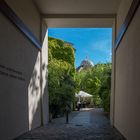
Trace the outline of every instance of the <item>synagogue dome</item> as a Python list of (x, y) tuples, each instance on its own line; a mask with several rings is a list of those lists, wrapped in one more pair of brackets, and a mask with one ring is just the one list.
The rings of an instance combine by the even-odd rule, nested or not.
[(81, 66), (86, 67), (90, 67), (94, 66), (94, 64), (91, 60), (85, 59), (81, 62)]
[(79, 72), (82, 70), (86, 70), (94, 66), (94, 63), (90, 60), (86, 58), (87, 59), (85, 59), (81, 62), (80, 66), (76, 68), (76, 71)]

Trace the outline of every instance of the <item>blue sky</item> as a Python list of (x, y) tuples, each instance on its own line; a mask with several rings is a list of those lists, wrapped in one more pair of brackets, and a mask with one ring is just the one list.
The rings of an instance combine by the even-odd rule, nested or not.
[(53, 37), (69, 42), (73, 43), (76, 50), (76, 54), (75, 55), (76, 59), (75, 63), (76, 67), (80, 65), (81, 61), (85, 59), (86, 57), (92, 61), (93, 61), (94, 64), (101, 63), (111, 62), (111, 58), (112, 38), (112, 29), (110, 28), (49, 28), (49, 36)]

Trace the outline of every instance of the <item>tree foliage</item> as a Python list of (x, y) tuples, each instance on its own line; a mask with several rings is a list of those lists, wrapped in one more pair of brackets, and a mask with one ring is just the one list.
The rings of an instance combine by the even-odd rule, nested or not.
[[(59, 113), (59, 115), (63, 115), (65, 108), (66, 104), (68, 103), (72, 104), (74, 102), (75, 96), (74, 98), (75, 92), (80, 92), (78, 91), (82, 90), (89, 93), (93, 95), (93, 101), (92, 99), (94, 106), (96, 106), (103, 107), (105, 111), (109, 112), (110, 108), (111, 77), (111, 63), (101, 64), (97, 64), (93, 67), (89, 69), (80, 71), (80, 72), (76, 74), (75, 69), (74, 63), (75, 59), (75, 49), (69, 44), (64, 42), (64, 41), (50, 37), (48, 42), (49, 44), (48, 53), (49, 57), (48, 72), (48, 80), (49, 100), (49, 104), (50, 114), (51, 112), (55, 118)], [(87, 99), (87, 102), (91, 101)]]
[(49, 42), (48, 40), (49, 46), (49, 53), (48, 51), (49, 56), (48, 75), (49, 101), (49, 105), (50, 113), (52, 113), (55, 118), (58, 114), (61, 115), (64, 113), (64, 110), (67, 103), (71, 103), (70, 104), (74, 101), (75, 85), (74, 79), (75, 73), (74, 60), (75, 62), (74, 51), (75, 51), (73, 47), (69, 45), (65, 45), (65, 43), (64, 41), (49, 37)]
[(82, 90), (89, 93), (93, 95), (94, 106), (101, 106), (103, 107), (105, 111), (109, 112), (110, 106), (110, 97), (111, 79), (111, 64), (109, 63), (105, 63), (107, 64), (98, 64), (91, 68), (87, 70), (84, 70), (78, 73), (77, 72), (76, 81), (76, 88), (77, 92), (81, 90)]

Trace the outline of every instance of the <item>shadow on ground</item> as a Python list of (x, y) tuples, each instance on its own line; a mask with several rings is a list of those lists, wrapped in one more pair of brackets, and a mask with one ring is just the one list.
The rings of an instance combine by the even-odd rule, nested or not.
[(69, 124), (64, 123), (66, 122), (65, 117), (55, 119), (50, 123), (47, 125), (46, 126), (35, 129), (23, 135), (16, 139), (15, 140), (39, 140), (125, 140), (121, 134), (114, 128), (110, 126), (109, 120), (105, 117), (102, 109), (88, 109), (79, 111), (72, 112), (69, 116)]

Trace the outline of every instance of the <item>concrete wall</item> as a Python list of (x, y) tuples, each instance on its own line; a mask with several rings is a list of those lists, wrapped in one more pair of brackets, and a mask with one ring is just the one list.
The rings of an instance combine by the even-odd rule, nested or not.
[[(139, 64), (140, 56), (140, 9), (139, 7), (134, 17), (119, 46), (119, 47), (116, 52), (116, 69), (115, 90), (115, 113), (114, 124), (117, 129), (128, 139), (126, 140), (136, 140), (140, 139), (140, 132), (139, 134), (140, 126), (140, 107), (139, 103), (140, 95), (140, 85), (139, 87), (140, 79), (140, 62)], [(123, 0), (122, 3), (118, 12), (117, 21), (117, 31), (119, 31), (120, 26), (124, 20), (128, 11), (129, 8), (132, 1), (133, 0)]]
[[(41, 84), (42, 74), (41, 69), (42, 71), (42, 64), (41, 60), (42, 60), (41, 52), (36, 49), (34, 45), (10, 22), (1, 12), (0, 15), (0, 113), (0, 139), (5, 140), (10, 140), (26, 132), (43, 124), (47, 123), (47, 114), (48, 113), (44, 114), (44, 119), (42, 119), (42, 109), (43, 109), (47, 109), (47, 103), (45, 99), (42, 101), (45, 96), (47, 99), (47, 89), (44, 93), (42, 98), (42, 88)], [(7, 3), (34, 34), (40, 40), (41, 29), (40, 31), (40, 15), (36, 8), (32, 2), (32, 0), (27, 0), (25, 3), (25, 0), (6, 0)], [(46, 53), (47, 51), (47, 45), (45, 49)], [(43, 108), (42, 107), (42, 104), (45, 104)], [(44, 83), (44, 89), (46, 86)], [(45, 54), (47, 59), (47, 53), (46, 54)]]
[(115, 24), (116, 20), (114, 18), (114, 22), (112, 28), (112, 66), (111, 81), (111, 91), (110, 106), (110, 122), (112, 126), (114, 123), (114, 110), (115, 96), (115, 65), (116, 61), (115, 57), (116, 59), (115, 54), (115, 50), (114, 46), (116, 37), (116, 22)]
[(125, 19), (129, 9), (133, 0), (122, 0), (119, 8), (117, 14), (117, 20), (116, 27), (117, 25), (116, 30), (117, 33), (116, 34), (118, 35), (120, 28), (123, 23)]
[(35, 36), (39, 39), (40, 39), (40, 14), (36, 7), (35, 6), (32, 0), (6, 0), (6, 1), (8, 4), (17, 15), (28, 27)]
[(42, 84), (41, 88), (42, 96), (42, 112), (43, 124), (46, 124), (48, 122), (49, 118), (48, 116), (49, 116), (48, 96), (48, 81), (47, 83), (48, 75), (48, 68), (47, 70), (48, 64), (48, 29), (45, 22), (43, 20), (42, 22), (42, 39), (43, 45), (42, 43), (41, 59), (41, 71), (42, 77), (41, 82), (42, 80), (41, 84)]
[(70, 28), (68, 27), (75, 28), (94, 28), (92, 27), (97, 28), (111, 28), (113, 21), (114, 23), (114, 19), (113, 17), (111, 18), (97, 18), (99, 17), (93, 18), (70, 18), (64, 17), (66, 18), (46, 18), (45, 20), (49, 28)]

